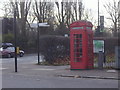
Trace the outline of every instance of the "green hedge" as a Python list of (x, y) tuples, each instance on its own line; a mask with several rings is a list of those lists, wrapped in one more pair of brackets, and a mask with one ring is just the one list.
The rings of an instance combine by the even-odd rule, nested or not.
[(69, 44), (69, 38), (68, 37), (60, 36), (50, 35), (46, 35), (48, 36), (41, 36), (40, 39), (40, 52), (43, 56), (44, 55), (45, 60), (49, 63), (52, 64), (54, 62), (55, 62), (56, 59), (61, 58), (59, 59), (64, 58), (66, 58), (64, 57), (69, 56), (69, 47), (70, 49)]

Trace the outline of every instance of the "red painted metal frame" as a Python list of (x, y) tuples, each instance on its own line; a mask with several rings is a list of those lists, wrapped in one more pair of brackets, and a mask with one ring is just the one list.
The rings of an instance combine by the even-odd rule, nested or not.
[[(75, 21), (77, 22), (72, 22), (74, 23), (70, 24), (70, 61), (71, 69), (92, 69), (93, 67), (93, 33), (92, 28), (93, 26), (91, 22), (85, 21)], [(82, 54), (81, 56), (83, 57), (75, 57), (78, 56), (80, 54), (80, 53), (79, 51), (77, 56), (77, 53), (75, 50), (79, 50), (80, 48), (80, 42), (78, 42), (76, 41), (79, 41), (80, 40), (82, 39)], [(82, 38), (77, 38), (75, 38), (75, 35), (82, 35)], [(83, 29), (75, 29), (73, 30), (74, 27), (83, 27)], [(90, 27), (92, 29), (87, 29), (86, 27)], [(77, 43), (77, 45), (74, 44), (76, 43), (77, 42)], [(77, 46), (78, 47), (74, 47), (76, 46)], [(77, 60), (79, 61), (76, 61)]]

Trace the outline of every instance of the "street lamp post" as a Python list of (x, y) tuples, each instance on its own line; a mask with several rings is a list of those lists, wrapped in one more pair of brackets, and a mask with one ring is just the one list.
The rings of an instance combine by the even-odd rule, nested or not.
[(16, 32), (17, 34), (16, 29), (16, 9), (14, 7), (14, 24), (13, 28), (14, 32), (14, 42), (15, 54), (15, 72), (17, 72), (17, 45)]
[(98, 1), (98, 27), (99, 25), (99, 0)]
[(38, 24), (37, 31), (38, 32), (37, 35), (38, 47), (38, 64), (40, 64), (40, 61), (39, 58), (40, 60), (39, 55), (39, 37), (40, 29), (39, 31), (39, 26)]

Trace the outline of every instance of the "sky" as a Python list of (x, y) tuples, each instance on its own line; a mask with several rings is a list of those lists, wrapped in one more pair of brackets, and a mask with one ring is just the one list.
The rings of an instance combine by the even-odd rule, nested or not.
[[(95, 21), (98, 21), (98, 0), (82, 0), (85, 7), (85, 9), (91, 9), (92, 13), (92, 17), (93, 16)], [(99, 4), (100, 8), (99, 6), (100, 16), (104, 16), (105, 21), (105, 25), (106, 27), (109, 26), (107, 27), (111, 26), (111, 23), (109, 22), (112, 22), (107, 19), (109, 16), (105, 9), (103, 5), (107, 2), (112, 2), (113, 0), (99, 0)], [(7, 0), (3, 0), (1, 1), (0, 2), (8, 1)], [(2, 13), (0, 10), (0, 15), (1, 17)], [(117, 1), (117, 2), (120, 0), (114, 0)], [(0, 6), (1, 8), (1, 4)], [(53, 0), (51, 0), (51, 1), (52, 1)]]
[[(91, 9), (92, 13), (92, 15), (94, 18), (94, 20), (98, 21), (98, 0), (83, 0), (83, 4), (84, 4), (86, 9)], [(105, 19), (108, 17), (109, 17), (103, 5), (103, 1), (110, 1), (108, 0), (99, 0), (99, 12), (100, 16), (104, 16), (105, 22), (107, 22), (109, 21)], [(106, 25), (110, 25), (110, 23), (106, 23), (105, 25), (108, 26)]]
[[(99, 12), (100, 16), (104, 16), (105, 21), (104, 19), (105, 22), (104, 25), (105, 23), (105, 27), (110, 27), (112, 23), (111, 20), (106, 19), (109, 18), (109, 15), (104, 7), (104, 5), (108, 2), (113, 2), (113, 0), (99, 0)], [(92, 13), (94, 17), (94, 19), (98, 21), (98, 0), (82, 0), (84, 5), (85, 5), (86, 10), (87, 8), (92, 10)], [(120, 0), (115, 0), (117, 2)]]

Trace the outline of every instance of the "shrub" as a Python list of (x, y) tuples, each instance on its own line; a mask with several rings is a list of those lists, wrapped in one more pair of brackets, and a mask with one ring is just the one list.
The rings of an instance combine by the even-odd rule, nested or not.
[(2, 38), (3, 40), (1, 41), (5, 42), (9, 43), (7, 42), (12, 43), (14, 42), (14, 35), (10, 33), (6, 34), (4, 34)]
[(41, 36), (40, 39), (40, 52), (43, 56), (44, 55), (45, 60), (50, 64), (54, 64), (52, 63), (59, 59), (66, 58), (64, 57), (69, 56), (69, 38), (68, 37), (58, 36), (52, 35), (48, 35), (46, 36)]
[(118, 44), (119, 39), (117, 38), (106, 38), (105, 41), (105, 48), (107, 53), (114, 53), (116, 45), (117, 46), (119, 46), (119, 42)]

